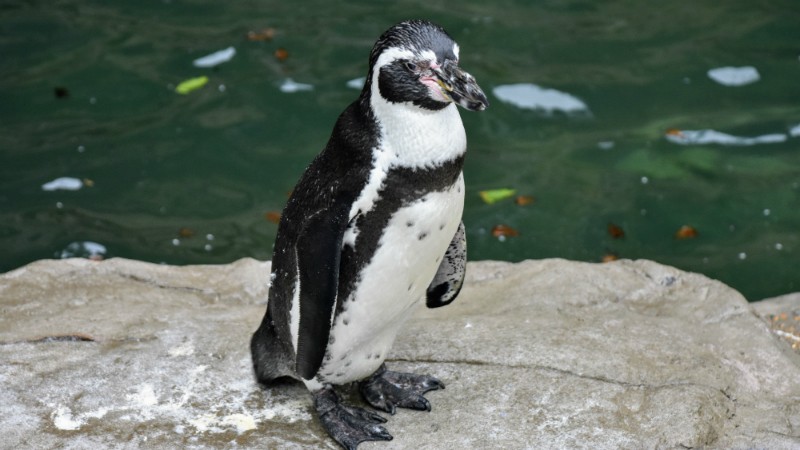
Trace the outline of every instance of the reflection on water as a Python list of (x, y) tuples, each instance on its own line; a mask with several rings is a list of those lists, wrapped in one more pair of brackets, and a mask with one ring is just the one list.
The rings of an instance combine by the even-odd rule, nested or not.
[[(721, 279), (742, 291), (750, 300), (800, 290), (797, 269), (800, 265), (800, 62), (797, 55), (800, 29), (786, 1), (680, 2), (570, 2), (462, 3), (458, 11), (442, 11), (437, 3), (307, 2), (303, 4), (264, 2), (91, 2), (72, 0), (45, 2), (5, 1), (0, 42), (4, 68), (0, 75), (0, 244), (4, 257), (0, 270), (8, 270), (36, 259), (71, 254), (90, 256), (86, 242), (104, 246), (95, 258), (117, 256), (172, 263), (224, 263), (246, 256), (268, 260), (277, 225), (264, 216), (279, 211), (302, 170), (325, 144), (336, 117), (359, 94), (370, 48), (379, 34), (413, 10), (417, 16), (440, 22), (461, 45), (461, 61), (497, 101), (483, 114), (462, 114), (469, 137), (466, 218), (472, 260), (559, 257), (598, 262), (605, 258), (647, 258)], [(515, 191), (513, 195), (487, 204), (479, 192)]]

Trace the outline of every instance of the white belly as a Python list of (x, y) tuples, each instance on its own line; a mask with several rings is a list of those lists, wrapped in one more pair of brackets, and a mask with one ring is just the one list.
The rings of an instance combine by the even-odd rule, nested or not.
[(370, 262), (362, 271), (360, 281), (355, 291), (345, 304), (345, 309), (335, 320), (331, 331), (332, 343), (329, 348), (330, 359), (325, 361), (319, 373), (325, 382), (341, 384), (359, 380), (372, 374), (385, 359), (398, 331), (425, 297), (426, 290), (435, 275), (444, 254), (461, 221), (464, 198), (463, 173), (449, 190), (428, 194), (419, 200), (398, 210), (390, 219), (388, 225)]

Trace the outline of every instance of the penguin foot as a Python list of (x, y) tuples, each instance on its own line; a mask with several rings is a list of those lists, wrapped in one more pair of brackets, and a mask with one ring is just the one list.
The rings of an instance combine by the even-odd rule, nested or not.
[(375, 408), (394, 415), (397, 407), (410, 408), (408, 409), (431, 411), (430, 402), (422, 395), (432, 390), (444, 389), (444, 384), (432, 376), (388, 371), (384, 363), (370, 378), (360, 383), (359, 389), (364, 399)]
[(394, 439), (380, 423), (385, 423), (386, 419), (377, 414), (364, 409), (343, 404), (337, 395), (331, 387), (326, 387), (314, 393), (314, 405), (323, 426), (330, 436), (347, 450), (355, 450), (360, 443), (366, 441), (388, 441)]

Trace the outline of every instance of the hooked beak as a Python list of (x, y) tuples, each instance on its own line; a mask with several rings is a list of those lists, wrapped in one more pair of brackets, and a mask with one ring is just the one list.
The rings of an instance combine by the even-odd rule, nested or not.
[(447, 60), (442, 66), (433, 70), (437, 77), (436, 81), (442, 89), (442, 93), (456, 103), (466, 109), (474, 111), (482, 111), (488, 107), (489, 103), (487, 98), (473, 76), (463, 70), (453, 61)]

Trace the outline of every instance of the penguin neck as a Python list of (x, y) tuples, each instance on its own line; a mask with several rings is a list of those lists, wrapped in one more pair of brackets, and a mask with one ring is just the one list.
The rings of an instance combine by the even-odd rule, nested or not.
[(369, 105), (378, 127), (380, 135), (378, 146), (373, 151), (373, 157), (391, 160), (391, 166), (415, 169), (437, 167), (462, 157), (466, 151), (466, 137), (463, 125), (456, 105), (452, 103), (440, 110), (429, 110), (415, 105), (409, 102), (401, 103), (390, 102), (381, 96), (375, 84), (369, 90)]

